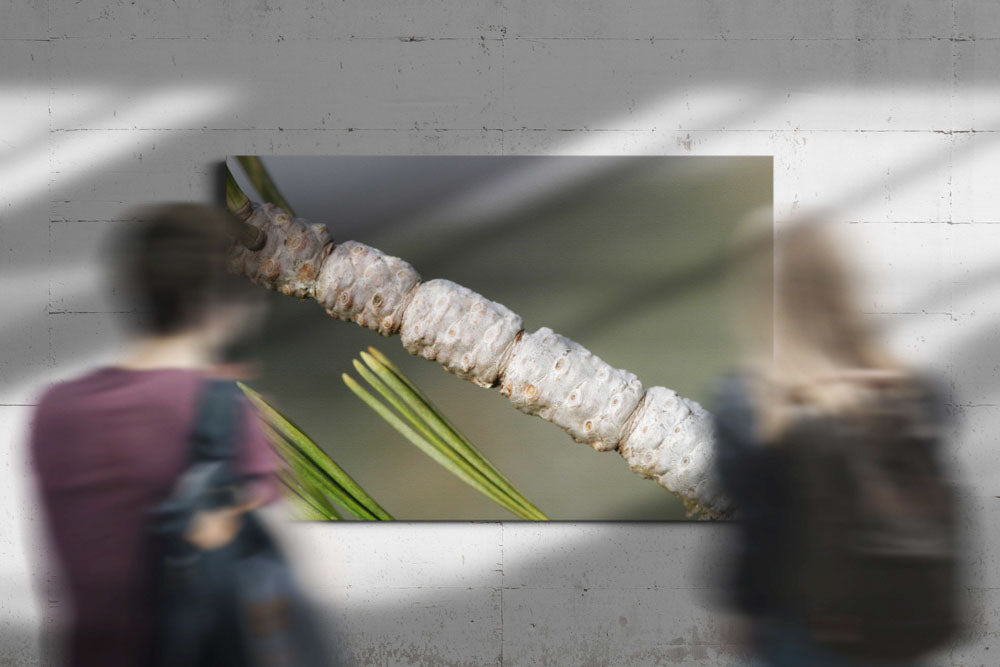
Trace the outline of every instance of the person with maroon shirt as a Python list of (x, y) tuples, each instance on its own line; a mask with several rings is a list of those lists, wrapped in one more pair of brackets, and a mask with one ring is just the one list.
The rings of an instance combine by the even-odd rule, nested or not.
[[(149, 510), (167, 497), (191, 459), (190, 436), (203, 379), (229, 375), (220, 363), (226, 350), (260, 322), (263, 311), (255, 290), (225, 272), (225, 256), (235, 219), (224, 209), (200, 204), (166, 204), (138, 211), (128, 231), (116, 239), (113, 268), (139, 316), (133, 344), (118, 361), (47, 388), (40, 398), (32, 420), (30, 451), (37, 484), (69, 619), (63, 652), (69, 665), (110, 667), (148, 663), (153, 613), (150, 600)], [(202, 549), (220, 548), (236, 535), (240, 513), (275, 499), (279, 491), (274, 472), (278, 463), (249, 403), (245, 402), (238, 467), (245, 477), (239, 506), (196, 515), (186, 537)]]

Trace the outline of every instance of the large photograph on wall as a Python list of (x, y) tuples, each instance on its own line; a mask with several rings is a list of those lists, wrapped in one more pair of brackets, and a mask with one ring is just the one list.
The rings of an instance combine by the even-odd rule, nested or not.
[(231, 156), (226, 163), (226, 203), (244, 222), (229, 266), (256, 283), (267, 310), (260, 331), (229, 352), (285, 466), (281, 475), (295, 516), (310, 520), (655, 520), (726, 519), (730, 508), (711, 476), (713, 445), (708, 401), (714, 382), (738, 360), (737, 329), (729, 297), (734, 240), (742, 220), (772, 206), (772, 161), (770, 157), (604, 156)]

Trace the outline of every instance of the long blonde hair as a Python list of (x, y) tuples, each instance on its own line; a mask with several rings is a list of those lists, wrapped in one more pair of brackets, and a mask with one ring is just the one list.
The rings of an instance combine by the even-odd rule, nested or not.
[[(771, 244), (765, 242), (771, 230), (770, 214), (758, 213), (745, 223), (738, 237), (740, 247), (749, 248), (736, 270), (737, 302), (742, 314), (741, 323), (756, 331), (745, 337), (752, 351), (747, 362), (761, 440), (774, 442), (803, 411), (844, 417), (864, 412), (880, 393), (908, 386), (910, 377), (901, 364), (884, 348), (862, 315), (856, 296), (849, 263), (845, 262), (827, 224), (814, 217), (780, 225), (774, 235), (772, 262)], [(768, 351), (764, 345), (773, 338), (773, 344)]]

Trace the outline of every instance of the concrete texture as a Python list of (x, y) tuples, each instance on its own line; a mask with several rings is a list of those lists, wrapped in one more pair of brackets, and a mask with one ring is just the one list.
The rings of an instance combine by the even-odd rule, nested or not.
[[(111, 356), (120, 344), (112, 305), (94, 295), (100, 284), (93, 254), (102, 236), (129, 205), (154, 199), (212, 199), (212, 166), (229, 154), (587, 154), (774, 155), (776, 224), (805, 207), (826, 206), (856, 239), (857, 254), (870, 276), (865, 308), (910, 360), (938, 371), (954, 386), (955, 440), (952, 459), (966, 475), (970, 500), (969, 594), (978, 604), (970, 637), (939, 656), (940, 665), (997, 665), (998, 460), (992, 449), (1000, 422), (999, 303), (996, 286), (1000, 201), (994, 196), (1000, 122), (1000, 10), (994, 2), (970, 0), (679, 2), (460, 2), (92, 1), (0, 0), (0, 293), (1, 297), (0, 430), (5, 454), (0, 519), (0, 663), (35, 664), (41, 655), (36, 623), (59, 604), (39, 594), (37, 513), (28, 494), (21, 445), (31, 405), (41, 384)], [(289, 527), (304, 574), (350, 662), (369, 665), (728, 664), (733, 661), (720, 619), (710, 609), (711, 561), (726, 527), (689, 524), (575, 524), (543, 527), (506, 524), (431, 524), (415, 526)]]

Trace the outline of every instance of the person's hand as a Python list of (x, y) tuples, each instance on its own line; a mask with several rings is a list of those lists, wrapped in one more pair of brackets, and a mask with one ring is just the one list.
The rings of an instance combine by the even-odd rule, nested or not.
[(226, 507), (216, 510), (204, 510), (196, 512), (192, 518), (185, 534), (185, 539), (202, 550), (213, 550), (226, 545), (234, 539), (240, 528), (242, 514), (245, 508), (239, 507)]

